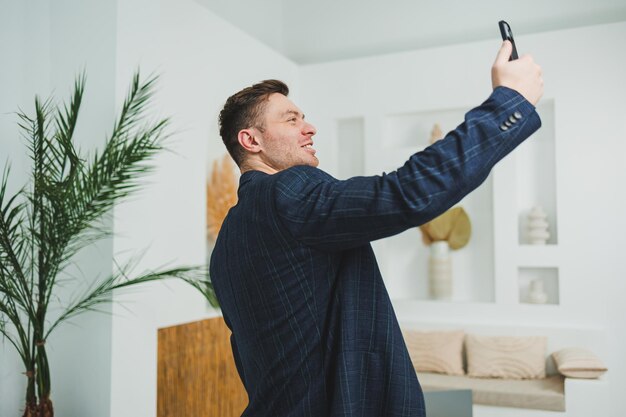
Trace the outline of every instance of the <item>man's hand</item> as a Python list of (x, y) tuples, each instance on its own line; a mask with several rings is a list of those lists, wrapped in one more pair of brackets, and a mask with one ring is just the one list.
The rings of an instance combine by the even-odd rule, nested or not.
[(529, 55), (523, 55), (518, 60), (508, 61), (512, 50), (512, 44), (508, 40), (503, 42), (502, 46), (492, 67), (492, 85), (494, 89), (499, 86), (504, 86), (515, 90), (527, 99), (527, 100), (535, 106), (543, 94), (543, 80), (541, 67), (534, 62), (533, 58)]

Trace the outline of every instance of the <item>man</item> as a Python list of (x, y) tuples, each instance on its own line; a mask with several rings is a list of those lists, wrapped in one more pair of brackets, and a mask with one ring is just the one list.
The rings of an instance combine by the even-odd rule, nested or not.
[(369, 242), (392, 235), (424, 223), (443, 213), (483, 182), (495, 164), (541, 126), (534, 106), (544, 92), (540, 69), (528, 55), (510, 63), (511, 44), (504, 41), (492, 69), (493, 94), (480, 106), (467, 113), (464, 123), (435, 144), (414, 155), (399, 170), (382, 176), (356, 177), (340, 182), (319, 169), (313, 139), (316, 131), (298, 107), (287, 98), (288, 86), (273, 79), (242, 90), (228, 99), (220, 115), (220, 133), (229, 152), (242, 171), (237, 202), (224, 221), (211, 258), (210, 274), (227, 324), (232, 331), (231, 343), (237, 369), (249, 396), (249, 404), (243, 415), (256, 417), (319, 416), (425, 416), (423, 395)]

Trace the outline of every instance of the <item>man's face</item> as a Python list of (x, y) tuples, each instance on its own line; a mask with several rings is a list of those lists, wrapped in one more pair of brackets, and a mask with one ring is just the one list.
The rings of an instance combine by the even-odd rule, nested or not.
[(259, 142), (261, 146), (260, 156), (264, 164), (273, 170), (278, 171), (298, 165), (306, 165), (317, 167), (320, 162), (315, 155), (316, 151), (312, 148), (313, 142), (312, 138), (316, 132), (315, 127), (304, 120), (304, 116), (298, 107), (285, 96), (279, 93), (275, 93), (270, 95), (266, 104), (264, 130), (259, 132)]

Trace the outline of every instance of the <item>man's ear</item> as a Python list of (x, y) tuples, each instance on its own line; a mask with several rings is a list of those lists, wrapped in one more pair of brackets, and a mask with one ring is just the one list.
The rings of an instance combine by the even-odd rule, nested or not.
[(240, 144), (245, 150), (249, 152), (256, 153), (260, 152), (261, 148), (260, 149), (260, 144), (257, 140), (257, 136), (255, 136), (255, 132), (251, 129), (242, 129), (238, 134), (238, 140)]

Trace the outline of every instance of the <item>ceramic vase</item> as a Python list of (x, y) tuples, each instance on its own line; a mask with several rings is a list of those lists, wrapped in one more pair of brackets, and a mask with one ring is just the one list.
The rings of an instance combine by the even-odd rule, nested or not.
[(547, 215), (541, 206), (534, 206), (531, 210), (528, 216), (528, 233), (529, 243), (536, 245), (541, 245), (545, 244), (550, 236), (548, 229), (549, 225), (547, 221)]
[(530, 285), (528, 299), (528, 303), (539, 304), (546, 304), (548, 296), (544, 290), (544, 283), (542, 279), (535, 279), (530, 282)]
[(445, 241), (435, 241), (430, 244), (430, 252), (428, 264), (429, 289), (431, 299), (446, 300), (452, 299), (452, 267), (449, 244)]

